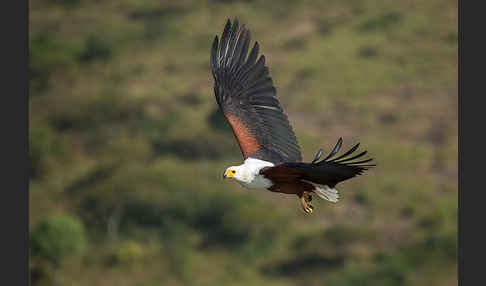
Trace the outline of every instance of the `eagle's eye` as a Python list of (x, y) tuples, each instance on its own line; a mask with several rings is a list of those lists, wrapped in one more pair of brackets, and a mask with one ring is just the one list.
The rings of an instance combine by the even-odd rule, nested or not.
[(235, 174), (237, 172), (235, 170), (231, 170), (231, 173)]

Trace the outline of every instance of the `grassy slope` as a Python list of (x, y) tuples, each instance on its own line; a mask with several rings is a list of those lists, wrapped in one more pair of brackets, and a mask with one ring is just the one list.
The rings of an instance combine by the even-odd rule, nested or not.
[[(456, 285), (457, 179), (457, 3), (453, 1), (315, 1), (282, 1), (272, 4), (268, 1), (130, 1), (30, 1), (30, 44), (31, 80), (30, 121), (32, 176), (30, 183), (30, 220), (32, 229), (51, 215), (64, 212), (77, 215), (84, 223), (89, 239), (84, 252), (64, 258), (60, 273), (75, 285), (244, 285), (296, 285)], [(243, 190), (239, 185), (220, 181), (221, 171), (242, 159), (236, 143), (216, 111), (208, 62), (210, 45), (215, 34), (221, 32), (226, 18), (235, 16), (248, 25), (266, 57), (280, 99), (292, 123), (307, 161), (321, 146), (327, 152), (341, 135), (346, 148), (359, 140), (380, 166), (375, 170), (341, 185), (342, 201), (336, 205), (318, 200), (314, 216), (303, 216), (296, 199), (275, 194)], [(118, 211), (122, 209), (118, 229), (111, 236), (106, 221)], [(36, 283), (49, 285), (50, 267)], [(34, 263), (33, 270), (43, 269), (44, 261)]]

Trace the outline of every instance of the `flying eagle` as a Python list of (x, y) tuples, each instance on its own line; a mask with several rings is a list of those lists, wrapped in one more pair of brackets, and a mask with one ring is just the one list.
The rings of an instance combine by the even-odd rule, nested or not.
[(265, 63), (264, 55), (258, 57), (259, 45), (256, 41), (247, 58), (250, 42), (250, 32), (243, 24), (240, 28), (237, 18), (233, 23), (228, 19), (220, 40), (216, 36), (211, 49), (210, 66), (215, 81), (214, 90), (217, 103), (229, 123), (238, 142), (245, 162), (238, 166), (231, 166), (224, 172), (223, 177), (234, 179), (243, 186), (249, 189), (266, 189), (270, 191), (297, 195), (305, 212), (311, 214), (313, 210), (311, 202), (313, 194), (331, 202), (337, 202), (339, 198), (338, 192), (335, 188), (336, 184), (361, 174), (375, 164), (368, 163), (373, 159), (355, 160), (365, 155), (366, 151), (354, 155), (359, 143), (340, 156), (334, 157), (343, 145), (340, 137), (334, 148), (323, 160), (319, 160), (324, 151), (320, 150), (311, 163), (304, 163), (294, 132), (276, 97), (276, 90), (269, 75), (269, 70)]

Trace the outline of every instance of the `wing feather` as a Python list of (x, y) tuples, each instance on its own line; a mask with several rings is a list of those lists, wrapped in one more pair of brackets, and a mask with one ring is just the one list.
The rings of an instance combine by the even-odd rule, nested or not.
[(301, 161), (301, 152), (292, 128), (278, 101), (272, 79), (269, 75), (269, 70), (265, 63), (265, 55), (258, 56), (259, 45), (256, 41), (248, 55), (251, 39), (250, 32), (244, 25), (240, 26), (237, 19), (232, 25), (229, 19), (225, 25), (220, 41), (216, 35), (213, 42), (210, 60), (211, 71), (215, 80), (214, 89), (216, 100), (218, 104), (231, 126), (242, 151), (244, 158), (252, 157), (276, 163)]

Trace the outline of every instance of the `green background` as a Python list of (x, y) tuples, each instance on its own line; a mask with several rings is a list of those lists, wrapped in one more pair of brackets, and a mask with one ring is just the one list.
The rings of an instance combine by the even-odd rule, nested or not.
[[(457, 166), (458, 148), (457, 109), (458, 29), (457, 1), (428, 0), (388, 1), (333, 0), (325, 1), (248, 1), (38, 0), (29, 2), (30, 140), (30, 272), (32, 285), (138, 285), (345, 285), (457, 285)], [(337, 204), (315, 199), (313, 216), (304, 215), (295, 196), (245, 189), (235, 183), (220, 179), (226, 167), (242, 163), (241, 153), (229, 127), (217, 109), (209, 65), (210, 48), (215, 34), (221, 35), (227, 17), (246, 24), (265, 56), (280, 100), (295, 131), (305, 161), (310, 161), (321, 146), (327, 154), (341, 136), (344, 150), (361, 141), (360, 150), (367, 150), (379, 167), (337, 186), (342, 200)]]

